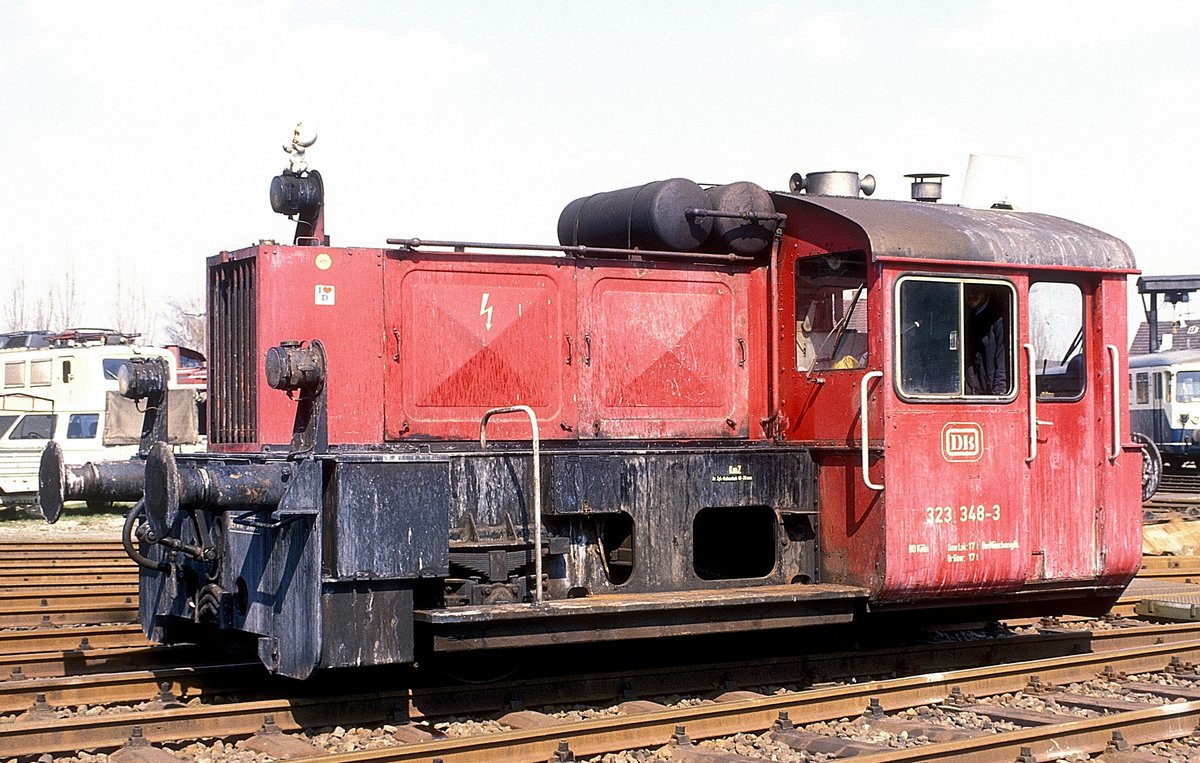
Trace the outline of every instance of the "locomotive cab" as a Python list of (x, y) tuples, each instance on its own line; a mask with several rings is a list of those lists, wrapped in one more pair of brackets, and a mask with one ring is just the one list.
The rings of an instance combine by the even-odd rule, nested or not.
[(811, 444), (819, 479), (822, 580), (867, 587), (875, 611), (901, 611), (920, 606), (972, 606), (985, 617), (1029, 613), (1053, 599), (1067, 612), (1104, 612), (1141, 562), (1135, 485), (1141, 472), (1138, 448), (1131, 442), (1124, 390), (1125, 280), (1134, 263), (1124, 243), (1092, 229), (1045, 215), (849, 197), (775, 194), (776, 205), (789, 216), (779, 264), (790, 293), (779, 294), (784, 332), (794, 337), (795, 353), (783, 353), (779, 369), (785, 438)]

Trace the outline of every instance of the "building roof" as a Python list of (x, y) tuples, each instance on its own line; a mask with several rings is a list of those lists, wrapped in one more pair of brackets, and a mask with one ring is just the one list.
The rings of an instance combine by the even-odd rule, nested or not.
[[(1200, 319), (1176, 321), (1162, 320), (1158, 324), (1158, 332), (1160, 352), (1180, 350), (1200, 350)], [(1150, 352), (1149, 338), (1150, 338), (1149, 326), (1147, 322), (1142, 322), (1137, 329), (1130, 344), (1129, 351), (1130, 356), (1145, 354)]]

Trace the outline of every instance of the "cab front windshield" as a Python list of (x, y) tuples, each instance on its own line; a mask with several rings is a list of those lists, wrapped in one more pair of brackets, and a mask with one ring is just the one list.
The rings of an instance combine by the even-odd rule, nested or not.
[(1183, 403), (1200, 401), (1200, 371), (1186, 371), (1177, 373), (1176, 380), (1176, 401)]

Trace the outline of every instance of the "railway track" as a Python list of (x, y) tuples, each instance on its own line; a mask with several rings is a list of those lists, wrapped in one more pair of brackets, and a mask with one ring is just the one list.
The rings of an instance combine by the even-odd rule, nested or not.
[[(1024, 748), (1029, 748), (1029, 760), (1052, 760), (1073, 752), (1103, 751), (1119, 729), (1128, 741), (1139, 742), (1184, 737), (1192, 733), (1200, 716), (1200, 702), (1192, 700), (1134, 709), (1134, 703), (1096, 697), (1062, 686), (1093, 681), (1114, 682), (1123, 672), (1165, 675), (1173, 657), (1197, 657), (1198, 642), (1165, 647), (1137, 648), (1106, 653), (804, 691), (755, 696), (745, 692), (718, 697), (714, 702), (682, 707), (639, 707), (646, 712), (620, 712), (609, 717), (575, 722), (542, 721), (533, 728), (508, 730), (488, 735), (438, 740), (363, 755), (330, 757), (325, 760), (413, 761), (436, 757), (446, 761), (543, 760), (568, 751), (579, 756), (670, 747), (671, 760), (712, 760), (692, 744), (699, 739), (724, 739), (767, 731), (786, 747), (871, 761), (965, 760), (972, 761), (1019, 760)], [(968, 713), (993, 719), (985, 734), (914, 719), (905, 712), (917, 708)], [(889, 731), (890, 737), (930, 742), (900, 749), (845, 738), (844, 727), (853, 723)], [(1046, 698), (1048, 707), (1083, 707), (1098, 713), (1095, 717), (1063, 714), (1050, 709), (1035, 711), (1002, 705), (1013, 693)], [(1168, 689), (1168, 694), (1200, 697), (1194, 686)], [(1131, 685), (1145, 693), (1144, 680)], [(523, 723), (537, 720), (525, 714)], [(937, 742), (938, 728), (946, 733)], [(817, 726), (818, 731), (796, 727)]]
[(1166, 493), (1195, 494), (1200, 493), (1200, 471), (1193, 469), (1184, 469), (1182, 470), (1164, 470), (1159, 487), (1159, 493)]
[[(740, 662), (713, 666), (585, 676), (573, 681), (562, 676), (476, 687), (422, 687), (345, 696), (320, 686), (315, 695), (208, 704), (195, 702), (192, 686), (180, 693), (175, 683), (165, 692), (111, 712), (78, 713), (59, 709), (64, 705), (97, 707), (115, 677), (97, 677), (93, 689), (71, 688), (72, 694), (54, 693), (52, 681), (7, 682), (6, 710), (20, 704), (25, 713), (12, 723), (0, 723), (0, 748), (16, 755), (118, 747), (140, 730), (141, 739), (177, 746), (202, 737), (248, 738), (260, 731), (269, 715), (276, 729), (300, 743), (339, 748), (336, 735), (313, 732), (314, 727), (372, 726), (371, 738), (391, 748), (352, 758), (333, 757), (328, 760), (427, 760), (437, 756), (446, 761), (548, 760), (564, 741), (576, 756), (674, 745), (672, 759), (686, 759), (694, 753), (680, 739), (716, 739), (763, 732), (774, 727), (782, 710), (794, 727), (858, 718), (873, 705), (875, 726), (899, 728), (906, 709), (957, 705), (977, 715), (989, 696), (1028, 691), (1031, 680), (1045, 694), (1055, 685), (1115, 679), (1122, 673), (1162, 672), (1200, 658), (1200, 628), (1189, 625), (1114, 629), (1097, 639), (1098, 651), (1016, 663), (806, 689), (791, 685), (812, 672), (811, 657), (797, 662)], [(1017, 731), (990, 728), (987, 740), (961, 738), (993, 754), (1014, 744), (1039, 744)], [(447, 713), (485, 713), (495, 720), (478, 724), (474, 735), (440, 738), (439, 728), (461, 735), (465, 725), (445, 720)], [(928, 655), (909, 655), (924, 663), (963, 645), (928, 646)], [(812, 739), (813, 731), (799, 731), (817, 751), (839, 739), (835, 726), (824, 742)], [(590, 710), (555, 710), (563, 702), (590, 704)], [(1200, 708), (1178, 709), (1195, 727)], [(930, 744), (920, 755), (896, 760), (937, 759)], [(1143, 722), (1129, 714), (1099, 724)], [(1067, 642), (1073, 634), (1050, 633), (1040, 638)], [(847, 657), (829, 655), (829, 676), (835, 673), (833, 662)], [(837, 742), (861, 753), (862, 743)], [(664, 694), (692, 693), (673, 702)], [(511, 709), (512, 697), (521, 697), (521, 709)], [(761, 687), (759, 693), (737, 689), (742, 685)], [(1046, 715), (1043, 725), (1066, 722)], [(309, 738), (293, 736), (307, 728)], [(995, 644), (982, 644), (975, 648), (995, 649)], [(1067, 702), (1055, 693), (1054, 703)], [(962, 695), (983, 697), (972, 702)]]
[[(407, 681), (391, 681), (411, 688), (346, 696), (334, 687), (308, 683), (299, 697), (294, 683), (273, 681), (255, 661), (204, 665), (203, 650), (150, 646), (131, 622), (136, 616), (136, 569), (123, 557), (119, 544), (0, 544), (0, 716), (0, 749), (17, 756), (121, 747), (140, 728), (138, 739), (180, 747), (203, 737), (257, 739), (268, 748), (306, 730), (305, 744), (337, 750), (338, 740), (313, 730), (329, 726), (367, 726), (378, 744), (405, 747), (353, 760), (414, 760), (437, 756), (445, 760), (548, 759), (550, 755), (585, 754), (672, 746), (671, 759), (701, 759), (695, 741), (764, 733), (779, 720), (760, 725), (764, 715), (784, 709), (792, 726), (828, 724), (837, 718), (856, 718), (858, 726), (870, 726), (862, 708), (820, 716), (799, 697), (828, 705), (831, 689), (788, 691), (789, 701), (725, 692), (724, 702), (709, 702), (713, 685), (760, 685), (792, 681), (798, 686), (859, 671), (860, 683), (878, 688), (876, 722), (900, 729), (899, 720), (877, 715), (921, 706), (920, 716), (951, 712), (951, 694), (907, 706), (915, 678), (873, 682), (869, 677), (911, 671), (914, 664), (1010, 662), (1016, 656), (991, 643), (940, 645), (943, 656), (958, 651), (955, 660), (903, 650), (805, 657), (802, 668), (778, 663), (731, 663), (712, 668), (590, 676), (583, 690), (560, 677), (540, 682), (501, 682), (468, 689), (413, 685)], [(1060, 729), (1043, 738), (1029, 729), (990, 730), (990, 742), (967, 738), (924, 744), (918, 757), (901, 750), (870, 750), (860, 742), (844, 745), (865, 760), (938, 760), (941, 747), (966, 760), (993, 760), (1014, 745), (1030, 747), (1036, 760), (1055, 734), (1086, 750), (1103, 749), (1101, 728), (1129, 728), (1125, 741), (1164, 739), (1166, 724), (1112, 707), (1106, 719), (1074, 719), (1078, 729)], [(1076, 623), (1042, 627), (1038, 639), (1063, 651), (1090, 651), (1083, 659), (1114, 655), (1112, 671), (1149, 670), (1129, 660), (1176, 656), (1188, 662), (1200, 659), (1200, 625), (1132, 625), (1120, 621), (1081, 638)], [(1147, 558), (1139, 590), (1120, 601), (1114, 612), (1130, 615), (1141, 596), (1200, 575), (1184, 558)], [(481, 737), (438, 739), (430, 724), (457, 712), (479, 713), (535, 728), (508, 728), (498, 719), (487, 723), (503, 730)], [(621, 713), (611, 729), (599, 718), (577, 721), (547, 712), (511, 709), (514, 696), (520, 707), (609, 700), (615, 708), (622, 697), (633, 697), (622, 711), (594, 710)], [(640, 698), (672, 692), (704, 691), (694, 707), (656, 709)], [(987, 690), (984, 678), (959, 670), (961, 692), (1020, 692), (1019, 688)], [(1171, 703), (1169, 717), (1196, 720), (1197, 708)], [(1058, 671), (1056, 658), (1028, 670)], [(727, 722), (710, 705), (732, 711)]]
[[(20, 629), (133, 623), (137, 616), (137, 568), (124, 554), (120, 541), (88, 541), (84, 542), (0, 542), (0, 629)], [(0, 630), (0, 650), (6, 641), (4, 630)]]
[(1153, 497), (1143, 503), (1143, 521), (1149, 523), (1176, 520), (1182, 520), (1187, 521), (1200, 519), (1200, 493), (1195, 490), (1170, 490), (1164, 487), (1159, 490)]

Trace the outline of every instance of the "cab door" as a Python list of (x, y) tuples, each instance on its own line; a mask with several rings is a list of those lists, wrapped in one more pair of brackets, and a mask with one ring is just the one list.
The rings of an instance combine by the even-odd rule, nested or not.
[(1026, 412), (1019, 348), (1022, 296), (1026, 285), (1020, 274), (1001, 276), (952, 272), (902, 274), (892, 282), (893, 388), (886, 398), (884, 492), (887, 503), (888, 556), (886, 582), (881, 596), (927, 595), (940, 591), (959, 593), (972, 590), (999, 593), (1021, 588), (1040, 565), (1031, 558), (1031, 516), (1027, 509), (1024, 452)]
[(1102, 356), (1091, 317), (1096, 285), (1058, 280), (1031, 279), (1028, 294), (1029, 330), (1022, 347), (1026, 376), (1021, 385), (1029, 406), (1025, 460), (1029, 474), (1029, 500), (1033, 553), (1040, 558), (1040, 569), (1034, 568), (1032, 579), (1065, 579), (1093, 577), (1097, 572), (1097, 529), (1099, 506), (1095, 465), (1104, 462), (1102, 435), (1108, 430), (1098, 420), (1109, 415), (1097, 410), (1098, 374), (1109, 362)]

